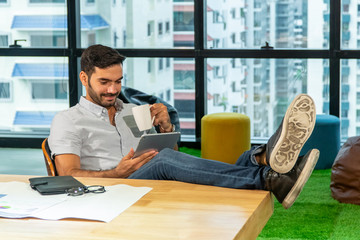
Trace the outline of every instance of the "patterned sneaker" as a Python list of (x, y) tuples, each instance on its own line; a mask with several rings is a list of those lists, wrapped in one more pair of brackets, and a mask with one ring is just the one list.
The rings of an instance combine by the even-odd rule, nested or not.
[(291, 171), (285, 174), (281, 174), (270, 169), (265, 179), (265, 189), (271, 191), (277, 199), (283, 206), (286, 209), (290, 208), (293, 204), (299, 195), (310, 176), (316, 164), (320, 153), (318, 149), (313, 149), (308, 151), (308, 152), (304, 157), (300, 157), (294, 167)]
[(305, 94), (301, 94), (296, 96), (288, 108), (282, 121), (282, 122), (277, 130), (268, 141), (266, 147), (266, 164), (271, 166), (270, 167), (275, 171), (279, 173), (288, 173), (294, 166), (302, 148), (314, 129), (316, 118), (316, 111), (314, 102), (311, 97)]

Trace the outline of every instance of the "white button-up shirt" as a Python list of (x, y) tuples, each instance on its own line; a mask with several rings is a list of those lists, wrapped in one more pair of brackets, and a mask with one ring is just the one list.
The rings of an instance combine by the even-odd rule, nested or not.
[[(53, 155), (68, 154), (74, 154), (80, 156), (81, 165), (81, 169), (88, 170), (106, 170), (114, 168), (121, 160), (124, 156), (128, 154), (131, 148), (136, 149), (142, 133), (138, 129), (132, 114), (131, 108), (137, 105), (132, 104), (125, 104), (119, 99), (116, 100), (115, 106), (117, 110), (115, 114), (115, 126), (111, 125), (109, 118), (107, 109), (91, 102), (81, 96), (80, 102), (75, 106), (56, 114), (52, 122), (49, 139), (48, 137), (49, 146)], [(150, 132), (155, 132), (154, 127)]]

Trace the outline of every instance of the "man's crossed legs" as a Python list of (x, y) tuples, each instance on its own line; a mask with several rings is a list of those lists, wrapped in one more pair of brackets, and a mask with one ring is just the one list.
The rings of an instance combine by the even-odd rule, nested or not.
[(278, 129), (270, 139), (266, 145), (255, 147), (241, 155), (235, 165), (216, 161), (199, 158), (169, 149), (163, 150), (149, 162), (132, 174), (129, 178), (140, 179), (174, 180), (192, 183), (243, 189), (261, 189), (271, 191), (277, 199), (286, 209), (292, 206), (311, 174), (315, 166), (319, 156), (319, 151), (315, 149), (310, 150), (305, 156), (299, 157), (300, 152), (306, 141), (310, 136), (314, 128), (316, 117), (315, 105), (312, 99), (308, 95), (302, 94), (296, 97), (289, 106), (281, 124)]
[(297, 95), (289, 106), (279, 127), (275, 133), (271, 136), (263, 150), (262, 154), (258, 155), (259, 162), (265, 165), (269, 165), (271, 168), (268, 173), (265, 180), (265, 189), (272, 191), (275, 196), (278, 200), (286, 209), (292, 206), (311, 174), (318, 160), (320, 152), (316, 149), (311, 149), (303, 156), (299, 157), (302, 148), (310, 136), (314, 128), (316, 119), (316, 112), (315, 105), (311, 97), (305, 94)]

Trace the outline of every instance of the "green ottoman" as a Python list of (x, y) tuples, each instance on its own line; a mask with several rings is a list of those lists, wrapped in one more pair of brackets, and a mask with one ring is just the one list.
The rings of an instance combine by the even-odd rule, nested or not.
[(316, 165), (314, 169), (327, 169), (331, 168), (335, 159), (340, 148), (340, 121), (338, 117), (330, 115), (322, 115), (318, 114), (316, 117), (316, 121), (314, 129), (312, 134), (308, 140), (305, 144), (300, 154), (301, 155), (305, 155), (309, 149), (315, 148), (320, 151), (320, 156)]

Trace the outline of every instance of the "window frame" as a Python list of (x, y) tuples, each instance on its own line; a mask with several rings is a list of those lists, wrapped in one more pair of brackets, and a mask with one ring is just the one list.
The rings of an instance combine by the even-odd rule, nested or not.
[[(194, 34), (195, 38), (193, 48), (185, 49), (144, 49), (116, 48), (119, 52), (130, 58), (146, 57), (151, 58), (167, 57), (176, 58), (191, 58), (195, 59), (195, 89), (196, 93), (195, 104), (195, 118), (196, 122), (195, 135), (195, 142), (181, 142), (185, 145), (199, 147), (200, 145), (201, 127), (201, 119), (206, 113), (206, 95), (205, 91), (206, 87), (206, 58), (263, 58), (267, 59), (272, 58), (298, 58), (309, 59), (320, 58), (329, 60), (329, 64), (330, 88), (329, 92), (330, 96), (329, 110), (331, 115), (340, 116), (340, 59), (358, 59), (360, 55), (360, 50), (351, 50), (341, 49), (341, 1), (335, 0), (327, 0), (330, 4), (329, 15), (330, 19), (329, 48), (325, 49), (275, 49), (266, 51), (259, 49), (207, 49), (205, 33), (206, 23), (205, 19), (206, 11), (206, 0), (194, 1)], [(79, 64), (79, 59), (83, 50), (80, 46), (80, 1), (66, 1), (68, 26), (67, 33), (68, 38), (67, 40), (68, 44), (66, 48), (22, 48), (18, 49), (0, 48), (0, 56), (21, 56), (32, 57), (46, 56), (57, 57), (59, 56), (68, 58), (69, 73), (69, 79), (68, 86), (70, 90), (69, 97), (69, 107), (76, 105), (80, 96), (82, 95), (82, 87), (78, 80)], [(39, 147), (43, 139), (43, 136), (15, 137), (0, 137), (0, 144), (4, 147)]]

